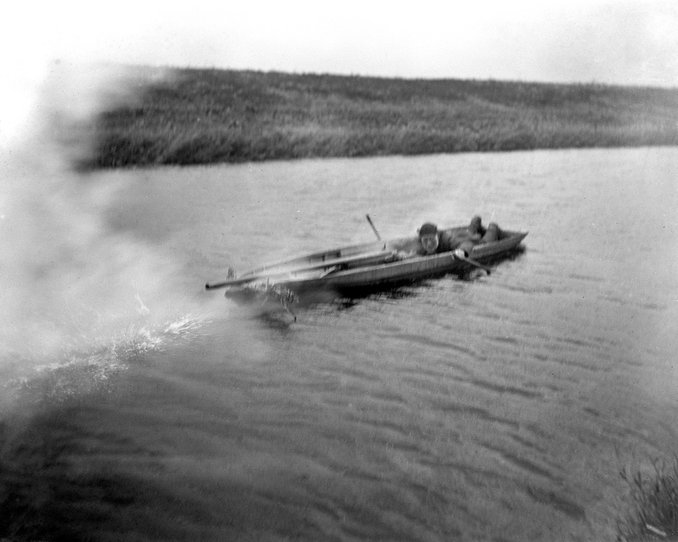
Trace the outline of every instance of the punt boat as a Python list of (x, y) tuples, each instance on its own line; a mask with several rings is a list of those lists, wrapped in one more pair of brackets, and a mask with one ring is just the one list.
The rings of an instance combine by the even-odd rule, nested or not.
[[(206, 289), (226, 288), (226, 297), (247, 297), (257, 292), (273, 292), (290, 298), (313, 291), (329, 291), (342, 295), (382, 289), (450, 273), (462, 275), (477, 267), (490, 271), (485, 264), (503, 258), (520, 249), (520, 244), (528, 232), (501, 230), (497, 240), (476, 244), (468, 254), (462, 254), (458, 251), (441, 252), (430, 255), (420, 255), (416, 253), (419, 242), (418, 235), (387, 240), (382, 240), (316, 252), (261, 266), (237, 275), (230, 269), (227, 280), (206, 284)], [(468, 229), (466, 225), (438, 231), (447, 231), (453, 236)]]

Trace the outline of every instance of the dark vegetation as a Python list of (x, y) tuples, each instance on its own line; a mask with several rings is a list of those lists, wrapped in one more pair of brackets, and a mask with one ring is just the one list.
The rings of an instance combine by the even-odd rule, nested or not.
[(655, 461), (653, 474), (643, 475), (640, 470), (624, 469), (621, 473), (622, 477), (629, 486), (631, 502), (631, 512), (624, 517), (618, 524), (618, 542), (635, 542), (663, 540), (678, 540), (678, 456), (669, 464)]
[(134, 104), (112, 109), (101, 114), (95, 122), (95, 152), (86, 165), (92, 167), (233, 162), (310, 157), (402, 155), (472, 151), (499, 151), (520, 149), (678, 145), (678, 89), (609, 86), (594, 84), (554, 84), (473, 80), (421, 80), (308, 74), (198, 69), (173, 69), (170, 77), (158, 78), (156, 68), (134, 68), (130, 76), (140, 95)]

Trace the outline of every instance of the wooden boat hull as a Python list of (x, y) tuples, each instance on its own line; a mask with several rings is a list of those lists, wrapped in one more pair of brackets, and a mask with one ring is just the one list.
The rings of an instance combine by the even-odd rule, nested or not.
[[(373, 289), (378, 289), (450, 273), (462, 274), (471, 270), (473, 265), (456, 257), (452, 251), (424, 256), (403, 256), (403, 252), (416, 246), (418, 242), (416, 236), (388, 241), (379, 241), (319, 252), (256, 268), (238, 277), (239, 284), (227, 289), (226, 296), (242, 297), (242, 290), (269, 290), (273, 288), (281, 292), (290, 291), (299, 294), (311, 291), (329, 290), (344, 294)], [(516, 250), (528, 233), (521, 232), (503, 231), (499, 240), (474, 246), (468, 257), (479, 263), (487, 262), (503, 257)], [(464, 227), (448, 229), (452, 234), (456, 230), (462, 231)]]
[[(430, 256), (420, 256), (389, 262), (335, 272), (322, 277), (312, 278), (301, 278), (297, 280), (288, 280), (278, 283), (291, 290), (299, 292), (318, 289), (329, 289), (341, 292), (347, 292), (354, 290), (376, 289), (395, 284), (416, 281), (424, 278), (451, 273), (463, 274), (474, 267), (466, 262), (458, 259), (451, 251)], [(478, 262), (486, 262), (506, 254), (515, 249), (527, 234), (519, 233), (496, 242), (474, 247), (469, 257)]]

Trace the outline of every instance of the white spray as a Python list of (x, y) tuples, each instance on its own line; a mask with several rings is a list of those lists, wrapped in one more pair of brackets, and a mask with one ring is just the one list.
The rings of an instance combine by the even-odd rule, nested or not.
[(124, 70), (52, 67), (52, 72), (42, 86), (27, 129), (9, 144), (3, 140), (0, 179), (0, 374), (5, 380), (25, 377), (40, 367), (71, 364), (76, 360), (115, 365), (121, 347), (153, 348), (165, 334), (192, 327), (191, 305), (176, 292), (180, 265), (163, 253), (162, 249), (110, 228), (103, 217), (118, 187), (93, 176), (76, 172), (72, 164), (91, 152), (91, 120), (98, 111), (135, 99), (134, 93), (124, 83), (130, 79)]

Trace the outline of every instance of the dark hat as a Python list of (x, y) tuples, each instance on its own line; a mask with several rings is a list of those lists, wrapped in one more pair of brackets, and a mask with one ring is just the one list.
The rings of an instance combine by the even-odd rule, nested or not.
[(419, 230), (419, 236), (435, 234), (437, 233), (437, 227), (435, 224), (429, 223), (427, 222), (422, 225)]
[(472, 233), (476, 233), (480, 232), (482, 228), (482, 224), (480, 216), (475, 215), (472, 219), (469, 226), (468, 230)]

